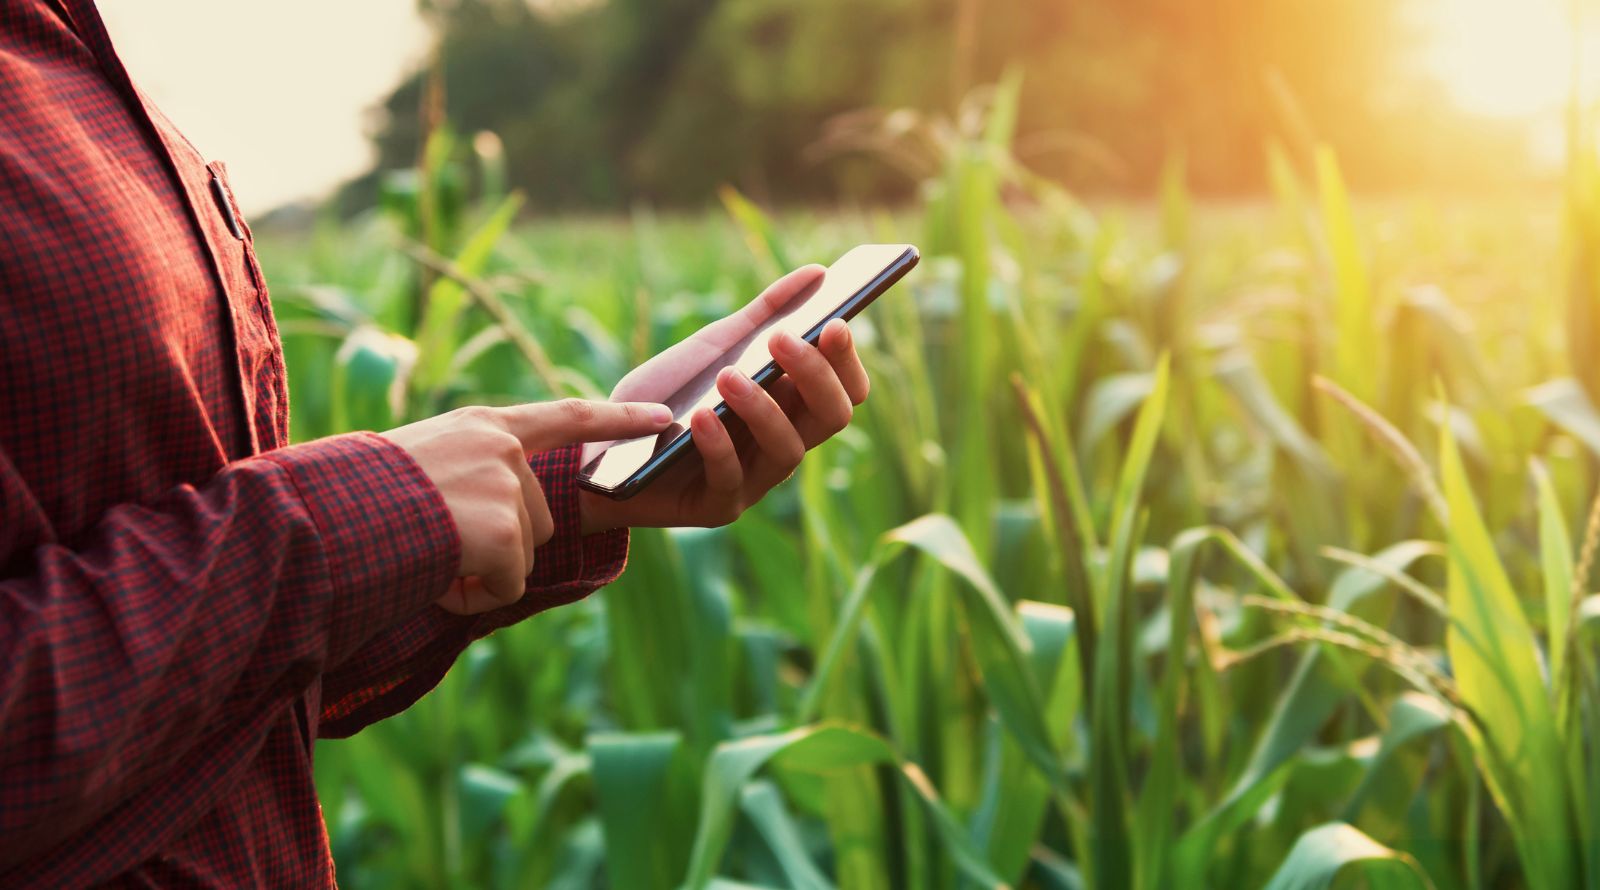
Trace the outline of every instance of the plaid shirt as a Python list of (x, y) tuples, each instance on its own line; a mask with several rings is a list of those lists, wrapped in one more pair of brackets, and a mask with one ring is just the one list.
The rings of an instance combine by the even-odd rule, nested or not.
[(476, 618), (455, 617), (432, 605), (456, 574), (460, 544), (441, 496), (403, 450), (366, 432), (288, 447), (285, 370), (266, 288), (221, 163), (208, 163), (134, 88), (116, 57), (91, 0), (0, 0), (0, 886), (329, 886), (335, 877), (310, 769), (315, 738), (347, 735), (406, 707), (436, 684), (469, 641), (540, 610), (577, 599), (616, 576), (626, 555), (626, 532), (579, 538), (573, 449), (538, 455), (532, 462), (556, 516), (557, 534), (540, 552), (523, 602)]

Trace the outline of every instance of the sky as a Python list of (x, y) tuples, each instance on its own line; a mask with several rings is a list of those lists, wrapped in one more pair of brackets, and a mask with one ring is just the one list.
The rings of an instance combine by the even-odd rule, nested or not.
[(370, 165), (371, 156), (365, 133), (369, 110), (426, 56), (428, 35), (409, 0), (100, 0), (101, 13), (130, 75), (209, 159), (227, 162), (232, 183), (246, 214), (255, 214), (293, 200), (318, 196)]
[[(338, 183), (365, 170), (372, 158), (365, 134), (371, 108), (425, 56), (429, 36), (409, 0), (101, 0), (102, 14), (134, 79), (209, 158), (228, 162), (232, 181), (246, 211), (254, 214), (286, 202), (325, 195)], [(1465, 108), (1488, 115), (1548, 119), (1564, 100), (1570, 78), (1572, 42), (1567, 0), (1422, 0), (1416, 5), (1426, 63)], [(1587, 28), (1586, 55), (1597, 60), (1585, 79), (1593, 96), (1600, 89), (1600, 34)]]

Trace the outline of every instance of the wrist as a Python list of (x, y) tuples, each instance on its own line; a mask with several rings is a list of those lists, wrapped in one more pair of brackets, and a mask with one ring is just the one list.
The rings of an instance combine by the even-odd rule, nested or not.
[(587, 536), (625, 527), (626, 523), (620, 520), (615, 513), (615, 502), (598, 494), (581, 489), (578, 494), (579, 525), (581, 535)]

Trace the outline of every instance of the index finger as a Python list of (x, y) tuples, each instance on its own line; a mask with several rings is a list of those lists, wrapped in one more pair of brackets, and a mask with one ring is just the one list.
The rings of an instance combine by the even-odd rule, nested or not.
[(532, 403), (496, 409), (509, 432), (520, 440), (525, 450), (531, 453), (549, 450), (570, 444), (635, 438), (660, 432), (672, 422), (671, 411), (664, 405), (642, 402), (606, 402), (571, 398), (553, 402)]

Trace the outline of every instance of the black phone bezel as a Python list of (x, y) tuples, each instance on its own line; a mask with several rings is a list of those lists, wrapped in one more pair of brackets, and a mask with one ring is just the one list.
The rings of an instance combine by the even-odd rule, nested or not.
[[(919, 262), (920, 254), (916, 247), (908, 245), (902, 255), (806, 333), (802, 339), (816, 346), (823, 328), (835, 318), (852, 319), (863, 309), (907, 274)], [(613, 488), (593, 482), (586, 472), (580, 471), (576, 480), (580, 487), (618, 501), (625, 500), (636, 494), (687, 451), (692, 440), (692, 432), (688, 428), (619, 485)], [(758, 385), (766, 389), (783, 374), (774, 361), (769, 361), (751, 379)], [(719, 418), (724, 418), (729, 410), (725, 401), (718, 403), (714, 410)]]

